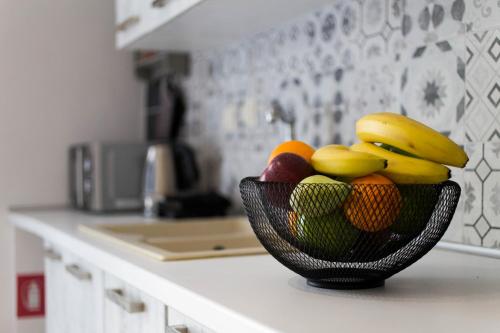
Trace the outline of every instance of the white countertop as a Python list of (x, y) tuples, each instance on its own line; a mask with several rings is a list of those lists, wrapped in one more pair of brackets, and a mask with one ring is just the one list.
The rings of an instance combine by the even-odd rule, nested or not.
[(333, 291), (313, 288), (306, 285), (305, 280), (280, 264), (269, 255), (171, 262), (161, 262), (80, 233), (77, 229), (77, 224), (130, 223), (142, 221), (141, 216), (107, 216), (89, 215), (68, 210), (27, 210), (10, 214), (10, 222), (17, 227), (28, 231), (64, 247), (104, 270), (111, 273), (219, 333), (296, 332), (434, 332), (495, 332), (500, 328), (500, 261), (495, 259), (435, 249), (418, 262), (386, 281), (385, 288), (356, 291)]

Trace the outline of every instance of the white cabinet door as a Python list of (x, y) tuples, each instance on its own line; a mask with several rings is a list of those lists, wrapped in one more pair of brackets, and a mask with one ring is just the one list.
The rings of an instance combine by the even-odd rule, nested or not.
[(64, 285), (65, 273), (63, 260), (61, 250), (54, 246), (46, 242), (45, 247), (45, 258), (44, 262), (45, 278), (45, 288), (46, 318), (46, 332), (55, 333), (64, 333), (68, 332), (64, 318), (65, 318), (65, 298)]
[(51, 333), (102, 333), (103, 291), (103, 279), (101, 271), (88, 263), (59, 247), (46, 243), (45, 248), (46, 315), (46, 332)]
[(127, 27), (123, 27), (122, 32), (132, 29), (141, 21), (145, 6), (145, 0), (116, 0), (115, 3), (116, 8), (115, 20), (118, 28), (126, 22), (131, 20), (135, 18), (137, 24), (133, 24), (129, 23)]
[(103, 322), (102, 318), (103, 310), (103, 273), (99, 269), (79, 258), (67, 252), (63, 252), (64, 267), (65, 273), (64, 283), (65, 303), (65, 315), (64, 319), (68, 333), (103, 333)]
[(104, 325), (106, 333), (165, 333), (166, 322), (165, 306), (155, 299), (147, 295), (128, 285), (110, 274), (106, 274), (104, 285), (105, 292), (104, 311)]
[(168, 311), (167, 322), (169, 327), (184, 327), (187, 329), (186, 333), (215, 333), (215, 332), (202, 325), (194, 320), (190, 318), (170, 307), (169, 306)]
[(148, 23), (147, 12), (152, 2), (148, 0), (115, 0), (115, 11), (116, 35), (117, 43), (121, 43), (124, 41), (128, 41), (133, 40), (144, 34)]

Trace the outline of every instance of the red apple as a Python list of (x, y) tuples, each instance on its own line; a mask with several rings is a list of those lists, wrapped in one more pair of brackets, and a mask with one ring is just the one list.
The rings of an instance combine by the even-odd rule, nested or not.
[(277, 182), (298, 183), (305, 178), (314, 174), (314, 170), (310, 164), (303, 158), (292, 153), (282, 153), (273, 158), (272, 160), (261, 175), (260, 180), (267, 182)]
[[(291, 194), (297, 183), (306, 178), (314, 174), (314, 170), (310, 164), (303, 158), (292, 153), (281, 153), (272, 159), (260, 177), (260, 181), (267, 182), (277, 182), (283, 184), (265, 184), (263, 187), (263, 195), (272, 210), (275, 214), (280, 213), (285, 213), (291, 209), (289, 202)], [(284, 230), (287, 228), (283, 226)]]

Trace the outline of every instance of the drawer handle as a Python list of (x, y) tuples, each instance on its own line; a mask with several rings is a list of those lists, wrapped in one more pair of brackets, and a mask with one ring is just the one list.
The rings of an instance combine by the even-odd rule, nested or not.
[(106, 297), (112, 302), (117, 305), (121, 308), (128, 313), (140, 313), (145, 311), (145, 304), (141, 302), (137, 302), (127, 299), (124, 295), (123, 291), (119, 289), (110, 289), (106, 291)]
[(66, 271), (76, 278), (81, 281), (88, 281), (92, 279), (92, 277), (91, 273), (85, 271), (75, 264), (70, 264), (72, 265), (66, 265), (65, 267)]
[(182, 325), (178, 325), (174, 326), (168, 326), (166, 330), (166, 333), (189, 333), (188, 329), (186, 326)]
[(44, 256), (49, 259), (53, 261), (60, 261), (62, 260), (62, 256), (58, 253), (52, 249), (45, 249), (44, 252)]
[(125, 31), (131, 27), (139, 23), (140, 19), (140, 17), (138, 16), (131, 16), (116, 26), (116, 30), (120, 32)]
[(157, 8), (161, 8), (165, 7), (165, 6), (167, 2), (167, 0), (153, 0), (152, 5), (151, 3), (152, 7)]

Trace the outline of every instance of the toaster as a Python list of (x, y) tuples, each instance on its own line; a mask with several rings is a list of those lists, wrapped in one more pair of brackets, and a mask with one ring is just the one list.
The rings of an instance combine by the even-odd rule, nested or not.
[(69, 150), (69, 181), (70, 201), (73, 208), (96, 212), (130, 211), (143, 209), (143, 200), (142, 195), (144, 166), (147, 148), (146, 143), (117, 143), (92, 142), (72, 145)]

